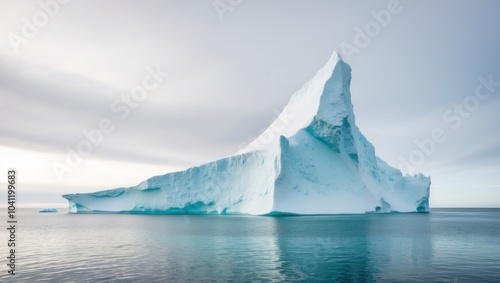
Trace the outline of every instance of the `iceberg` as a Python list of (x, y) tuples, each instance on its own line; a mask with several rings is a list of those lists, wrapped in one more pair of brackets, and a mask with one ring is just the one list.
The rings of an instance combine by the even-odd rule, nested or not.
[(311, 215), (316, 214), (345, 214), (401, 212), (429, 212), (430, 178), (420, 174), (404, 176), (399, 170), (390, 166), (375, 155), (374, 147), (363, 135), (356, 125), (350, 91), (351, 69), (341, 58), (339, 54), (335, 52), (324, 67), (292, 97), (276, 120), (254, 141), (234, 155), (182, 171), (152, 177), (132, 187), (107, 190), (91, 193), (66, 194), (62, 196), (69, 201), (69, 213), (107, 213), (226, 214), (273, 215), (282, 214)]
[(41, 213), (56, 213), (59, 211), (55, 208), (44, 208), (38, 211)]

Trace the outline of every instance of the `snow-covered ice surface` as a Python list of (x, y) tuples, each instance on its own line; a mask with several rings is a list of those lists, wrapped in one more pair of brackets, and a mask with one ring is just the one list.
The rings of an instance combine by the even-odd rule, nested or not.
[(92, 193), (63, 195), (69, 202), (69, 213), (116, 212), (139, 213), (194, 214), (251, 214), (255, 215), (278, 214), (328, 214), (382, 212), (429, 212), (430, 178), (421, 175), (406, 176), (377, 157), (373, 147), (361, 133), (355, 124), (350, 92), (351, 68), (335, 52), (328, 62), (314, 77), (292, 96), (290, 101), (276, 120), (259, 138), (235, 155), (183, 171), (153, 177), (133, 187), (120, 188)]

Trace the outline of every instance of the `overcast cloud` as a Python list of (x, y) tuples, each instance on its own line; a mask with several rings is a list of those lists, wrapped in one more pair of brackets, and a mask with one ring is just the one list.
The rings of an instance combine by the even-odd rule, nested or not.
[[(418, 148), (414, 141), (431, 138), (433, 129), (442, 128), (447, 138), (414, 169), (432, 177), (432, 206), (500, 206), (500, 167), (499, 131), (500, 87), (458, 124), (442, 119), (445, 113), (475, 93), (480, 76), (500, 82), (500, 22), (498, 1), (400, 1), (400, 11), (358, 52), (349, 57), (341, 47), (347, 44), (355, 46), (358, 27), (363, 31), (379, 11), (387, 9), (390, 0), (366, 1), (310, 1), (244, 0), (221, 15), (214, 7), (214, 1), (87, 1), (73, 0), (66, 4), (58, 4), (57, 12), (29, 38), (17, 45), (12, 43), (12, 34), (23, 36), (24, 17), (32, 23), (34, 15), (43, 10), (40, 3), (60, 3), (43, 0), (39, 1), (0, 1), (0, 114), (0, 154), (2, 170), (14, 166), (25, 174), (26, 202), (61, 202), (60, 193), (88, 191), (135, 184), (152, 175), (178, 170), (230, 155), (259, 135), (276, 117), (291, 96), (324, 65), (334, 50), (340, 50), (353, 68), (352, 91), (357, 123), (361, 130), (374, 145), (379, 156), (396, 168)], [(84, 137), (83, 132), (99, 127), (101, 119), (111, 119), (115, 127), (81, 164), (65, 175), (65, 181), (58, 180), (51, 164), (66, 161), (67, 147), (74, 148)], [(125, 119), (112, 107), (115, 100), (128, 95), (148, 74), (147, 67), (169, 73)], [(24, 153), (33, 159), (19, 158)]]

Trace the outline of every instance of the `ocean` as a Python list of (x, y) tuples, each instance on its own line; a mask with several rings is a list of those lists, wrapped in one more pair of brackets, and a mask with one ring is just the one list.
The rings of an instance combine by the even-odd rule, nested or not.
[(500, 209), (434, 209), (428, 214), (383, 214), (308, 216), (236, 216), (101, 214), (38, 213), (38, 209), (18, 209), (16, 228), (15, 275), (9, 274), (7, 241), (9, 236), (7, 217), (3, 217), (0, 239), (0, 282), (299, 282), (500, 282)]

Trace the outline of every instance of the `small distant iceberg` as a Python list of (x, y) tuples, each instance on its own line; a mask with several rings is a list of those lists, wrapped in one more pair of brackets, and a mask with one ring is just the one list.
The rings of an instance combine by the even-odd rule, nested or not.
[(39, 211), (41, 213), (56, 213), (59, 211), (55, 208), (44, 208)]

